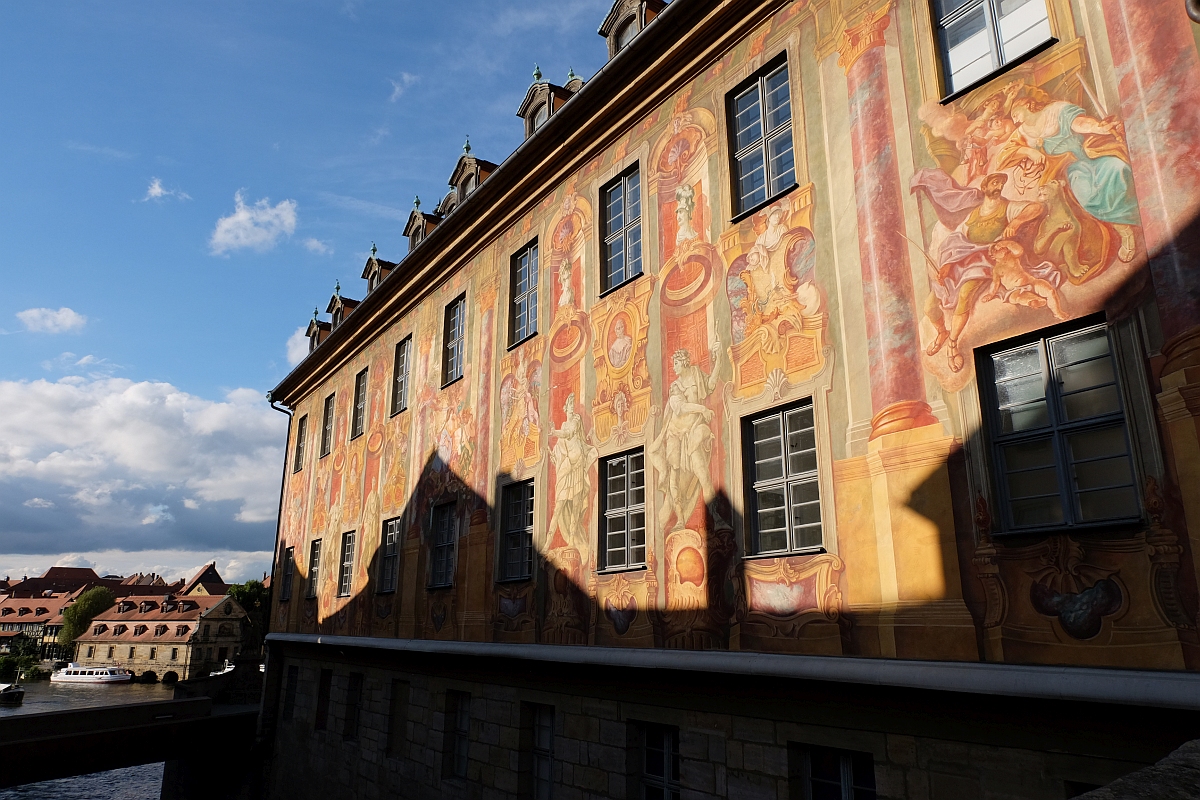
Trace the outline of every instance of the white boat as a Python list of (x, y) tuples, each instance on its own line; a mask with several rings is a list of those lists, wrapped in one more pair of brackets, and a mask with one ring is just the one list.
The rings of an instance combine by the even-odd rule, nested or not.
[(131, 671), (117, 667), (86, 667), (76, 663), (70, 663), (64, 668), (53, 672), (50, 678), (51, 682), (64, 683), (97, 684), (120, 683), (127, 683), (132, 681), (134, 675)]
[(25, 692), (24, 688), (19, 684), (6, 684), (0, 683), (0, 705), (17, 705), (22, 702)]

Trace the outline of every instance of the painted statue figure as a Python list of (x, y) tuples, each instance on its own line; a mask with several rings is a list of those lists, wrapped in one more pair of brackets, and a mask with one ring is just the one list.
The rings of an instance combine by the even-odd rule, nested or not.
[[(659, 512), (659, 521), (663, 526), (674, 513), (675, 529), (686, 526), (696, 500), (702, 496), (706, 505), (716, 496), (709, 465), (714, 436), (710, 424), (715, 412), (704, 404), (717, 386), (717, 369), (706, 375), (700, 367), (692, 364), (690, 353), (683, 348), (673, 355), (672, 364), (676, 377), (669, 387), (669, 396), (664, 410), (661, 430), (648, 449), (651, 463), (658, 475), (659, 486), (664, 488), (666, 499)], [(711, 346), (711, 356), (715, 365), (721, 348), (718, 339)]]
[(575, 395), (573, 391), (567, 397), (564, 404), (565, 419), (559, 429), (551, 431), (550, 436), (556, 439), (550, 453), (555, 469), (555, 490), (554, 505), (546, 535), (547, 544), (553, 541), (555, 533), (560, 533), (567, 544), (581, 550), (586, 547), (586, 535), (583, 522), (590, 490), (587, 481), (587, 470), (589, 463), (597, 457), (597, 450), (587, 443), (582, 416), (575, 411)]
[(676, 207), (675, 211), (677, 220), (676, 245), (678, 246), (699, 237), (698, 231), (694, 230), (692, 217), (696, 206), (695, 191), (691, 185), (681, 185), (675, 190)]
[(614, 338), (608, 350), (609, 360), (613, 367), (619, 369), (628, 362), (633, 350), (633, 339), (627, 332), (624, 319), (619, 317), (615, 320), (613, 328)]

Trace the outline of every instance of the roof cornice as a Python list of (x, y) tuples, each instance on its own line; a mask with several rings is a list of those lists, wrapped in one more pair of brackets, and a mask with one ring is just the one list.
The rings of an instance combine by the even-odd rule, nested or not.
[(524, 142), (414, 249), (341, 325), (270, 392), (273, 401), (292, 408), (441, 285), (453, 272), (473, 259), (571, 175), (629, 131), (642, 118), (664, 104), (700, 72), (792, 0), (675, 0), (548, 119), (544, 126)]

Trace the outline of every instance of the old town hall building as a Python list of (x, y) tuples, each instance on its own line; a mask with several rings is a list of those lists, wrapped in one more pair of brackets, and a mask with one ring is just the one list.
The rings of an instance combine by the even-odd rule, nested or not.
[(1199, 737), (1200, 357), (1200, 31), (1180, 0), (618, 0), (601, 25), (610, 60), (592, 79), (535, 77), (518, 111), (526, 142), (499, 165), (463, 151), (443, 199), (411, 211), (407, 253), (368, 259), (360, 289), (340, 288), (309, 328), (311, 352), (270, 394), (291, 417), (276, 556), (265, 717), (275, 748), (273, 796), (623, 798), (1066, 798), (1107, 783)]

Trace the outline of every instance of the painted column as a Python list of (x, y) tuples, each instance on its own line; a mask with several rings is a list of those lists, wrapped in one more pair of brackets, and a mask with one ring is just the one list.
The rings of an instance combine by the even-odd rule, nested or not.
[(865, 16), (862, 21), (843, 32), (838, 62), (847, 75), (855, 185), (873, 413), (871, 439), (886, 434), (937, 423), (925, 398), (924, 375), (920, 359), (916, 308), (904, 229), (902, 197), (883, 46), (891, 5), (891, 1)]
[(1200, 145), (1196, 138), (1200, 125), (1200, 61), (1192, 24), (1181, 0), (1102, 0), (1137, 196), (1163, 330), (1166, 338), (1164, 374), (1189, 366), (1200, 366), (1200, 179)]

